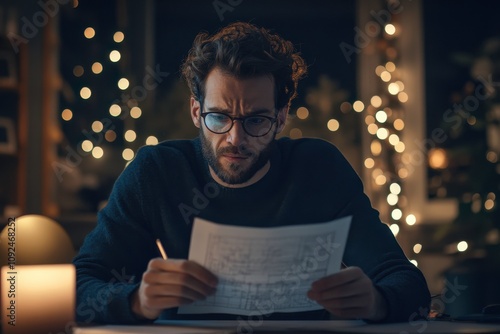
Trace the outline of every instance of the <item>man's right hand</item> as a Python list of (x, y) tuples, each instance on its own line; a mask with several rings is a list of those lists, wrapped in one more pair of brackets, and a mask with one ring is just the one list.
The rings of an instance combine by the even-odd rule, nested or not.
[(215, 293), (218, 280), (217, 277), (205, 268), (197, 263), (189, 260), (167, 259), (155, 258), (150, 261), (146, 270), (143, 275), (139, 288), (135, 291), (131, 297), (131, 305), (133, 313), (139, 317), (153, 320), (157, 318), (164, 309), (172, 308), (191, 303), (197, 300), (202, 300)]

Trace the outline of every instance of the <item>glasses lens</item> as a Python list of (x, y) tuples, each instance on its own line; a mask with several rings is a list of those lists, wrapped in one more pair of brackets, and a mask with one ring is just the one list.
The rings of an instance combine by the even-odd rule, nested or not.
[(247, 133), (252, 136), (262, 136), (268, 133), (272, 125), (272, 121), (269, 119), (265, 117), (259, 116), (253, 116), (245, 119), (243, 126)]
[(217, 133), (223, 133), (229, 130), (232, 124), (232, 121), (229, 116), (226, 115), (221, 113), (207, 113), (205, 116), (205, 124), (209, 130), (214, 132)]

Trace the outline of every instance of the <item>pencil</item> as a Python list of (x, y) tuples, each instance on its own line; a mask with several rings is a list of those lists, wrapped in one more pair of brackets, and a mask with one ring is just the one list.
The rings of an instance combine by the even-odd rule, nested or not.
[(159, 250), (164, 260), (167, 260), (168, 258), (166, 253), (161, 243), (160, 239), (156, 239), (156, 243)]

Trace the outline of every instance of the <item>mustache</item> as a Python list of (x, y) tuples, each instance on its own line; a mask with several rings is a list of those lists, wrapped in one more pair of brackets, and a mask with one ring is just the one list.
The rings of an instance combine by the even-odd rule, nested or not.
[(217, 151), (217, 155), (231, 154), (245, 156), (245, 157), (249, 157), (253, 155), (245, 146), (239, 146), (241, 147), (233, 146), (226, 146), (228, 147), (219, 148)]

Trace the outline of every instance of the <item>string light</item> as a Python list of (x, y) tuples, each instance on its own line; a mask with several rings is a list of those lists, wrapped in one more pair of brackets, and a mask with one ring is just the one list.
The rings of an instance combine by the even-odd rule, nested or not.
[(95, 74), (99, 74), (103, 71), (103, 67), (101, 63), (97, 62), (94, 62), (92, 66), (92, 72)]
[(98, 121), (94, 121), (91, 126), (93, 131), (96, 133), (98, 133), (102, 131), (103, 130), (103, 126), (102, 122)]
[(299, 107), (297, 110), (296, 114), (299, 119), (306, 120), (309, 115), (309, 110), (305, 107)]
[(353, 103), (353, 109), (357, 112), (362, 112), (364, 110), (364, 106), (365, 107), (363, 102), (358, 100)]
[(91, 97), (92, 93), (92, 91), (87, 87), (83, 87), (80, 91), (80, 95), (82, 99), (89, 99)]
[(302, 132), (301, 130), (297, 128), (294, 128), (290, 130), (290, 138), (295, 139), (301, 138), (302, 136)]
[(422, 249), (422, 245), (418, 243), (414, 245), (413, 250), (415, 254), (419, 254), (420, 253)]
[(465, 241), (460, 241), (457, 245), (457, 250), (460, 252), (464, 252), (468, 247), (468, 243)]
[(84, 36), (88, 39), (92, 39), (95, 35), (95, 30), (91, 27), (87, 27), (84, 31)]
[(382, 99), (378, 96), (376, 95), (372, 97), (370, 101), (372, 106), (376, 108), (379, 108), (382, 104)]
[(129, 80), (125, 78), (121, 78), (120, 80), (119, 78), (118, 84), (117, 84), (119, 88), (119, 89), (124, 90), (126, 90), (129, 86)]
[(106, 131), (105, 135), (105, 139), (109, 142), (113, 142), (115, 141), (117, 137), (116, 132), (112, 130), (107, 130), (109, 131)]
[(93, 147), (94, 147), (92, 142), (89, 140), (85, 140), (81, 142), (81, 147), (84, 152), (88, 152), (92, 151)]
[(114, 104), (110, 106), (109, 111), (110, 115), (116, 117), (120, 115), (122, 110), (120, 106), (116, 104)]
[(333, 132), (337, 131), (339, 129), (340, 125), (340, 123), (335, 119), (330, 119), (327, 124), (328, 129)]
[(114, 42), (119, 43), (123, 42), (124, 38), (125, 37), (123, 32), (119, 31), (115, 32), (115, 33), (113, 37)]
[(92, 150), (92, 155), (95, 159), (99, 159), (103, 157), (104, 153), (103, 149), (101, 147), (97, 146), (95, 146)]
[(135, 141), (137, 136), (135, 131), (131, 130), (127, 130), (124, 135), (125, 140), (129, 142), (131, 142)]
[(121, 59), (121, 55), (119, 51), (115, 50), (114, 50), (110, 52), (109, 57), (112, 62), (117, 62)]
[(157, 145), (159, 142), (157, 138), (158, 137), (152, 136), (148, 136), (146, 140), (146, 145)]
[(69, 109), (64, 109), (61, 114), (61, 118), (65, 121), (69, 121), (71, 120), (73, 116), (73, 112)]
[(396, 224), (391, 224), (389, 227), (394, 236), (397, 236), (400, 230), (399, 226)]
[(122, 155), (123, 159), (127, 161), (129, 161), (133, 159), (134, 157), (134, 151), (132, 149), (128, 148), (127, 148), (123, 150)]
[(142, 114), (142, 110), (138, 107), (132, 107), (130, 110), (130, 116), (135, 119), (138, 119)]

